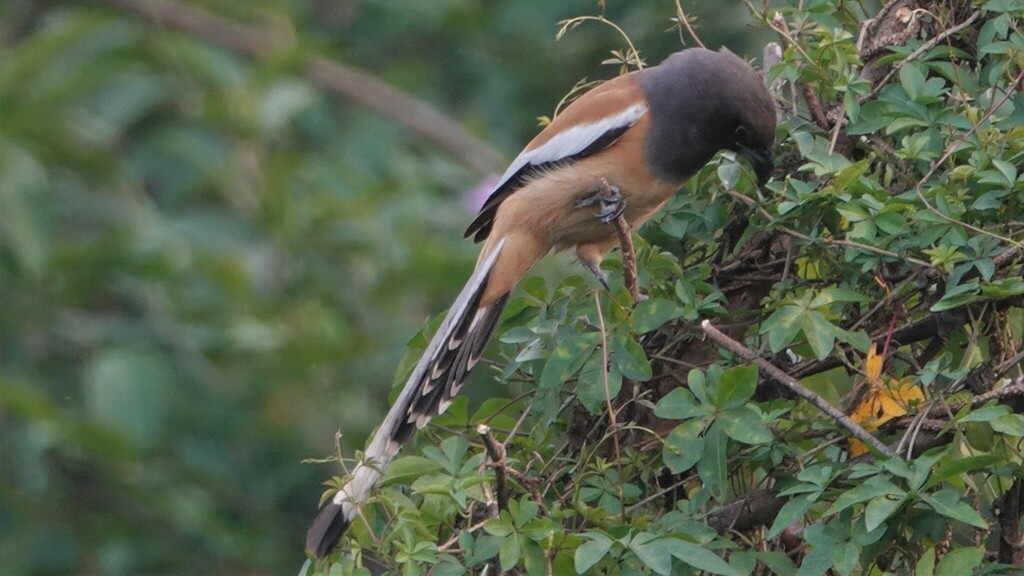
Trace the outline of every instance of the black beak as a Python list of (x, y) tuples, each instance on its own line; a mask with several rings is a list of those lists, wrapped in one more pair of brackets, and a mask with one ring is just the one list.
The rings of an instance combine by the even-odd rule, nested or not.
[(751, 148), (742, 147), (740, 151), (741, 156), (747, 159), (754, 171), (757, 178), (758, 184), (763, 186), (771, 176), (774, 169), (774, 163), (770, 150), (758, 151)]

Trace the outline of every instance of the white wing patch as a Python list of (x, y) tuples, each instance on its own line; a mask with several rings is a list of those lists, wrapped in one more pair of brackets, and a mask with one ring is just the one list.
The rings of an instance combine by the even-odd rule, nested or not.
[(517, 156), (502, 176), (495, 189), (501, 188), (523, 168), (528, 165), (535, 166), (558, 161), (580, 153), (606, 133), (610, 131), (634, 125), (647, 112), (647, 105), (640, 103), (636, 103), (618, 113), (591, 123), (577, 125), (562, 131), (540, 146), (531, 150), (524, 151)]

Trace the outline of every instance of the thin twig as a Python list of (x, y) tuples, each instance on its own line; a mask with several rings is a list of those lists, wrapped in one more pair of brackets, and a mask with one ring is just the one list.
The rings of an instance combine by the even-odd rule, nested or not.
[(626, 515), (631, 514), (646, 505), (675, 490), (693, 480), (693, 474), (689, 475), (686, 475), (676, 482), (649, 495), (632, 505), (626, 508)]
[(891, 251), (854, 241), (844, 239), (825, 237), (813, 238), (810, 236), (781, 225), (778, 229), (788, 235), (810, 242), (820, 242), (826, 244), (850, 247), (882, 255), (898, 260), (902, 260), (911, 263), (927, 268), (932, 268), (930, 263), (914, 257), (898, 254)]
[(706, 48), (692, 27), (679, 1), (677, 0), (675, 2), (677, 20), (680, 26), (686, 29), (696, 44), (702, 48)]
[(559, 22), (559, 29), (556, 35), (556, 40), (560, 39), (570, 30), (574, 28), (583, 22), (589, 21), (593, 21), (608, 25), (616, 31), (628, 46), (629, 50), (629, 55), (623, 63), (627, 67), (631, 58), (637, 69), (641, 69), (645, 66), (639, 53), (628, 34), (618, 25), (614, 22), (608, 19), (602, 14), (595, 16), (580, 16), (564, 20)]
[(509, 493), (505, 458), (506, 454), (505, 447), (495, 439), (491, 431), (490, 427), (484, 424), (477, 425), (477, 432), (481, 437), (489, 457), (492, 462), (495, 472), (496, 498), (499, 511), (508, 509), (508, 497)]
[(999, 378), (1003, 376), (1010, 370), (1024, 359), (1024, 348), (995, 368), (993, 373), (996, 378)]
[(439, 552), (450, 552), (452, 547), (457, 543), (463, 532), (466, 532), (472, 534), (484, 526), (490, 519), (488, 518), (477, 523), (463, 530), (456, 531), (456, 534), (438, 548)]
[(827, 131), (831, 129), (831, 124), (828, 119), (822, 104), (816, 93), (807, 84), (801, 84), (800, 89), (808, 106), (808, 109), (813, 119), (822, 129)]
[(712, 326), (709, 320), (704, 320), (701, 324), (702, 329), (710, 338), (723, 347), (748, 361), (753, 362), (771, 378), (784, 385), (802, 398), (808, 401), (849, 431), (856, 438), (874, 447), (882, 453), (891, 458), (897, 458), (896, 453), (839, 410), (815, 393), (802, 385), (794, 378), (759, 356), (754, 352)]
[(947, 38), (971, 25), (980, 15), (980, 11), (974, 11), (967, 19), (953, 27), (944, 30), (923, 44), (902, 60), (894, 64), (892, 68), (875, 86), (868, 94), (859, 99), (859, 103), (863, 104), (870, 100), (874, 99), (882, 88), (888, 84), (895, 74), (905, 65), (916, 59), (926, 52), (934, 47)]
[[(894, 252), (877, 247), (850, 240), (828, 237), (820, 237), (814, 238), (785, 226), (776, 226), (776, 228), (787, 235), (809, 242), (819, 242), (830, 245), (836, 245), (850, 247), (912, 263), (930, 270), (933, 266), (928, 262), (911, 256), (901, 255)], [(762, 206), (752, 199), (734, 190), (728, 190), (727, 195), (743, 202), (752, 208), (757, 209), (760, 214), (769, 221), (767, 225), (771, 226), (778, 222), (776, 218)]]
[(618, 477), (618, 490), (621, 518), (625, 521), (624, 491), (622, 484), (624, 480), (621, 465), (622, 460), (616, 421), (616, 413), (611, 401), (610, 388), (608, 374), (608, 367), (609, 355), (606, 329), (600, 302), (599, 293), (595, 291), (594, 295), (601, 337), (602, 367), (602, 375), (610, 429), (612, 438)]
[[(1005, 398), (1024, 395), (1024, 377), (1014, 380), (1001, 388), (976, 396), (971, 399), (971, 403), (973, 407), (979, 407), (992, 399), (1001, 400)], [(951, 408), (959, 409), (960, 405), (955, 405)]]
[(1018, 75), (1005, 95), (994, 105), (962, 136), (949, 146), (939, 158), (934, 162), (926, 173), (917, 183), (914, 188), (917, 196), (927, 209), (949, 222), (960, 225), (977, 233), (998, 239), (1017, 248), (1024, 247), (1021, 243), (956, 219), (939, 210), (925, 198), (922, 187), (944, 162), (954, 154), (961, 144), (969, 138), (998, 110), (1016, 93), (1018, 84), (1024, 81), (1024, 69)]

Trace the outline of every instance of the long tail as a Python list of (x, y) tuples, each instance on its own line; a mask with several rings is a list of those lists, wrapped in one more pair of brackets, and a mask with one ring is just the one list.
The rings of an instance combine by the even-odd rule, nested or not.
[(358, 506), (365, 501), (403, 444), (416, 429), (423, 428), (431, 418), (446, 410), (460, 390), (469, 371), (475, 366), (495, 327), (508, 299), (507, 293), (485, 307), (480, 307), (480, 301), (487, 285), (488, 278), (505, 241), (501, 239), (478, 265), (411, 374), (398, 398), (379, 427), (364, 454), (364, 460), (357, 465), (349, 481), (320, 512), (307, 532), (306, 552), (319, 559), (325, 557), (335, 545), (356, 515)]

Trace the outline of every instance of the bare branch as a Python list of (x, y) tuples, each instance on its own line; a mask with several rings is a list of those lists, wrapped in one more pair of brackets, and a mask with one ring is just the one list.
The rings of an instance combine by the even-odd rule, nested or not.
[(733, 530), (742, 532), (758, 526), (766, 526), (771, 524), (786, 501), (786, 498), (780, 497), (770, 490), (760, 489), (752, 492), (741, 499), (723, 506), (709, 514), (706, 523), (720, 533), (724, 533)]
[(505, 458), (506, 454), (505, 447), (495, 439), (491, 431), (490, 427), (484, 424), (477, 425), (477, 433), (481, 436), (489, 457), (492, 462), (495, 471), (496, 489), (496, 498), (499, 511), (508, 509), (508, 495), (509, 493)]
[(709, 320), (704, 320), (701, 324), (702, 329), (710, 338), (723, 347), (748, 361), (755, 363), (758, 367), (774, 380), (784, 385), (802, 398), (808, 401), (849, 431), (855, 437), (863, 442), (872, 446), (890, 458), (898, 458), (894, 451), (872, 435), (842, 412), (815, 393), (805, 387), (798, 381), (761, 357), (755, 352), (713, 327)]
[(975, 11), (964, 21), (950, 28), (944, 30), (926, 42), (902, 60), (894, 64), (889, 72), (879, 81), (875, 83), (875, 87), (866, 95), (859, 100), (862, 104), (877, 97), (878, 93), (898, 72), (903, 66), (919, 57), (936, 46), (945, 39), (970, 26), (980, 15), (980, 11)]
[[(486, 142), (469, 133), (458, 123), (433, 106), (382, 81), (369, 73), (322, 56), (311, 56), (301, 63), (301, 73), (306, 79), (332, 95), (356, 102), (409, 129), (420, 137), (445, 149), (464, 164), (483, 175), (503, 169), (502, 155)], [(92, 0), (97, 3), (131, 12), (156, 25), (174, 28), (215, 45), (257, 59), (265, 59), (294, 49), (293, 41), (288, 34), (274, 34), (255, 26), (243, 25), (215, 15), (204, 9), (167, 0)]]
[(1019, 566), (1024, 564), (1024, 535), (1021, 528), (1021, 519), (1024, 514), (1024, 480), (1017, 479), (1003, 497), (999, 510), (998, 516), (1000, 531), (998, 554), (998, 561), (1005, 564)]

